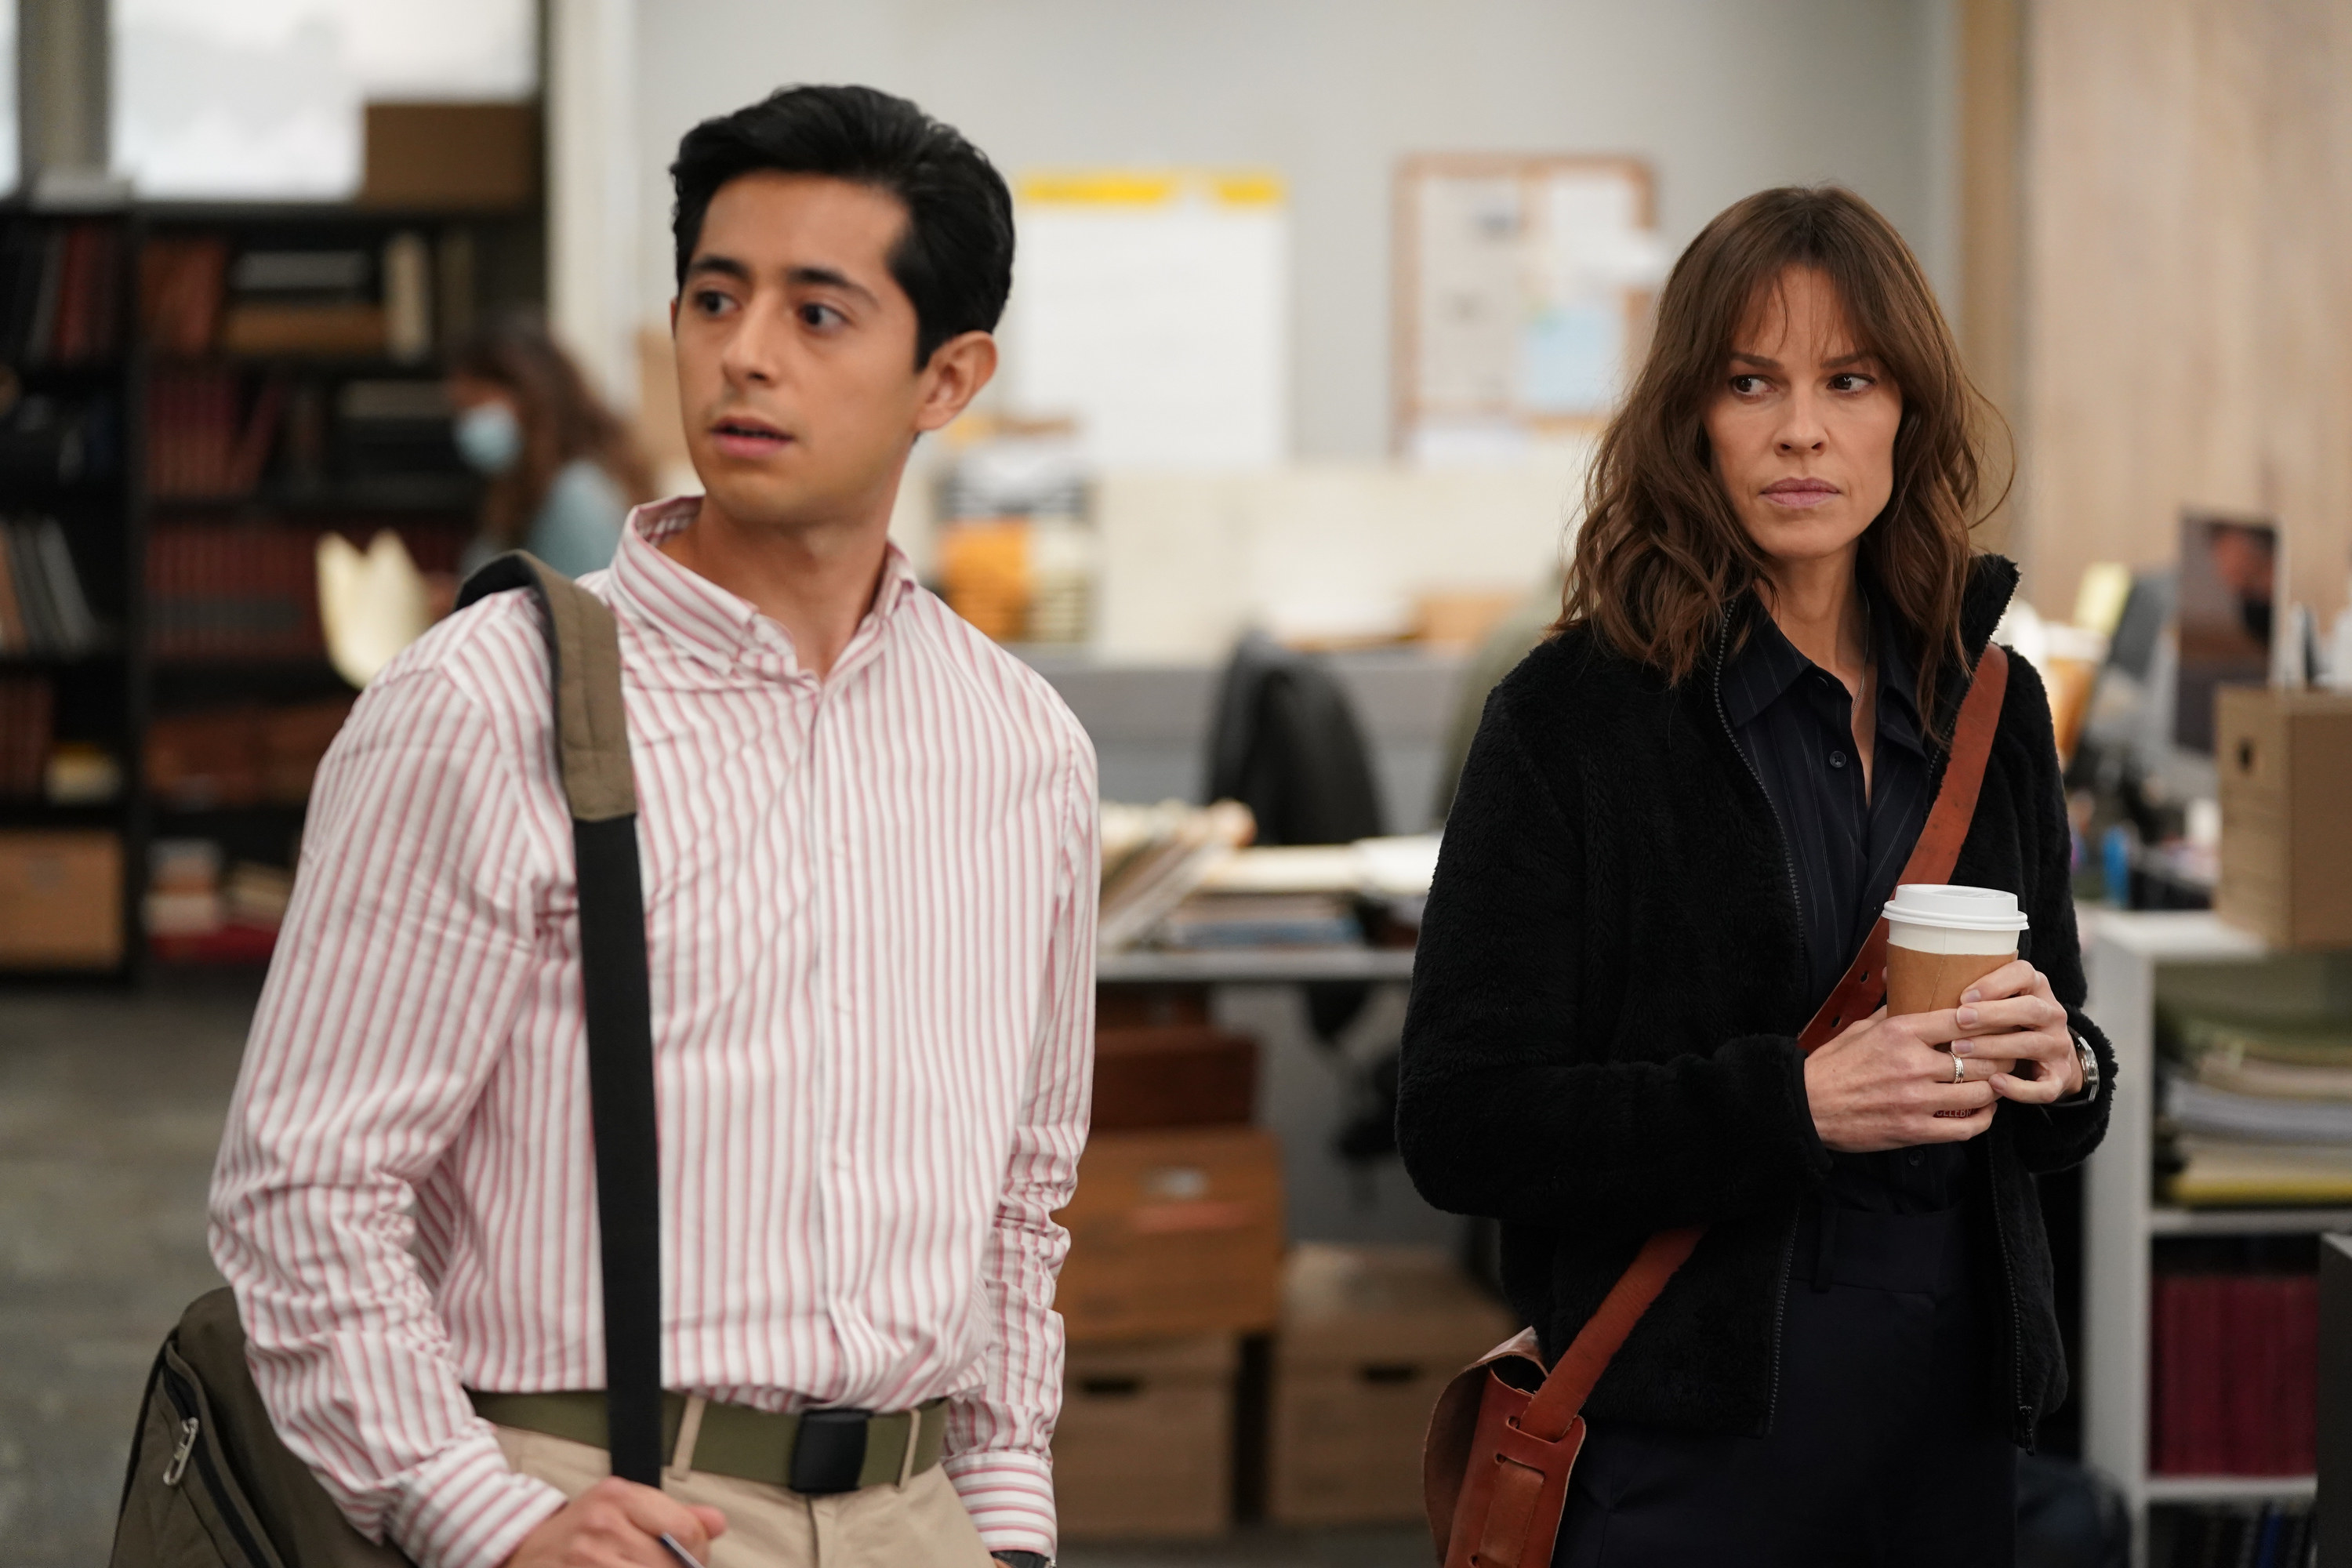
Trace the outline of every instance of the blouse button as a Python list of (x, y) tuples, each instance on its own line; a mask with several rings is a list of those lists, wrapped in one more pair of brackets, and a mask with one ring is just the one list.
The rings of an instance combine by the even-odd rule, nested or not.
[(1833, 751), (1829, 757), (1830, 764), (1834, 768), (1843, 768), (1846, 765), (1847, 760), (1846, 754), (1842, 751)]

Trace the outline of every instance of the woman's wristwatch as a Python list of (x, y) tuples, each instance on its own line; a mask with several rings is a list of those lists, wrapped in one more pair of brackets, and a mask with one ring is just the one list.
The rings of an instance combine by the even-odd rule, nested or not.
[(2098, 1060), (2095, 1051), (2080, 1033), (2070, 1029), (2070, 1037), (2073, 1041), (2083, 1077), (2083, 1087), (2075, 1093), (2059, 1103), (2077, 1103), (2095, 1099), (2101, 1080)]

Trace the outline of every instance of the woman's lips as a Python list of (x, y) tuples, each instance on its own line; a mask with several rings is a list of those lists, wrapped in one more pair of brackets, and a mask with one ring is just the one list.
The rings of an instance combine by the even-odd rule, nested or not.
[(1766, 487), (1761, 494), (1777, 504), (1793, 508), (1808, 508), (1818, 505), (1841, 494), (1837, 488), (1824, 480), (1811, 479), (1787, 479)]

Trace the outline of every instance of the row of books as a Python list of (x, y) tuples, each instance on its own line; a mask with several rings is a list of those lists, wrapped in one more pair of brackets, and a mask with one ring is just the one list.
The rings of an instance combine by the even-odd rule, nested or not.
[(2188, 1206), (2352, 1203), (2352, 1019), (2329, 1016), (2236, 1016), (2168, 1005), (2159, 1012), (2159, 1030), (2169, 1066), (2165, 1083), (2165, 1106), (2173, 1145), (2168, 1189), (2172, 1200)]
[(377, 356), (414, 361), (430, 353), (433, 258), (421, 234), (394, 235), (380, 251), (347, 246), (247, 249), (234, 254), (226, 237), (215, 235), (164, 236), (150, 240), (141, 255), (141, 316), (149, 342), (163, 353), (191, 358), (218, 350), (250, 356)]
[(2272, 1501), (2258, 1505), (2203, 1507), (2181, 1510), (2170, 1519), (2169, 1550), (2150, 1554), (2162, 1568), (2315, 1568), (2319, 1558), (2315, 1510), (2309, 1504)]
[(53, 689), (47, 678), (37, 676), (0, 676), (0, 798), (31, 798), (42, 794), (52, 741)]
[(317, 768), (353, 704), (349, 697), (275, 707), (246, 704), (158, 717), (148, 727), (144, 757), (147, 785), (157, 801), (181, 809), (200, 810), (264, 804), (298, 805), (307, 801)]
[(158, 522), (149, 541), (146, 567), (151, 651), (158, 659), (322, 659), (325, 647), (319, 616), (315, 563), (318, 531), (264, 523)]
[(0, 236), (0, 363), (26, 367), (87, 363), (106, 359), (119, 352), (121, 333), (121, 236), (117, 225), (101, 220), (62, 224), (15, 224)]
[(280, 376), (266, 377), (249, 405), (244, 397), (238, 374), (227, 367), (186, 367), (157, 371), (151, 383), (146, 413), (146, 448), (150, 492), (161, 498), (203, 498), (248, 493), (258, 484), (270, 454), (286, 400), (288, 383)]
[(2316, 1464), (2317, 1285), (2315, 1274), (2184, 1273), (2158, 1274), (2152, 1301), (2150, 1468), (2156, 1474), (2294, 1476), (2312, 1474)]
[(62, 525), (52, 517), (0, 521), (0, 654), (73, 656), (101, 647), (106, 635), (86, 598)]

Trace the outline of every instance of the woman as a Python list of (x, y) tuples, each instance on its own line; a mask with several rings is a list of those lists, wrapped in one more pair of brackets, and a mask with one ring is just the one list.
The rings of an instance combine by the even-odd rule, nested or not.
[(457, 411), (455, 434), (462, 457), (490, 479), (482, 506), (480, 532), (462, 554), (461, 576), (508, 549), (525, 549), (572, 577), (610, 565), (629, 506), (650, 498), (651, 484), (622, 423), (598, 401), (573, 363), (535, 320), (518, 316), (478, 336), (456, 359), (448, 378), (448, 394)]
[(1502, 1221), (1505, 1288), (1555, 1358), (1653, 1231), (1704, 1224), (1704, 1238), (1611, 1364), (1592, 1395), (1557, 1561), (1568, 1564), (2000, 1564), (2012, 1560), (2014, 1455), (2066, 1390), (2034, 1175), (2082, 1161), (2105, 1128), (2112, 1057), (2085, 1016), (2058, 768), (2044, 689), (2015, 660), (1974, 818), (1950, 879), (2014, 891), (2032, 923), (2025, 956), (1986, 977), (1953, 1013), (1864, 1019), (1808, 1058), (1795, 1038), (1865, 938), (1923, 824), (1970, 674), (2015, 586), (2015, 567), (1969, 546), (1979, 500), (1976, 399), (1916, 262), (1881, 216), (1846, 191), (1783, 189), (1751, 196), (1716, 218), (1680, 258), (1664, 289), (1649, 358), (1599, 449), (1559, 626), (1491, 698), (1458, 788), (1423, 931), (1402, 1063), (1400, 1145), (1416, 1184), (1438, 1206)]

